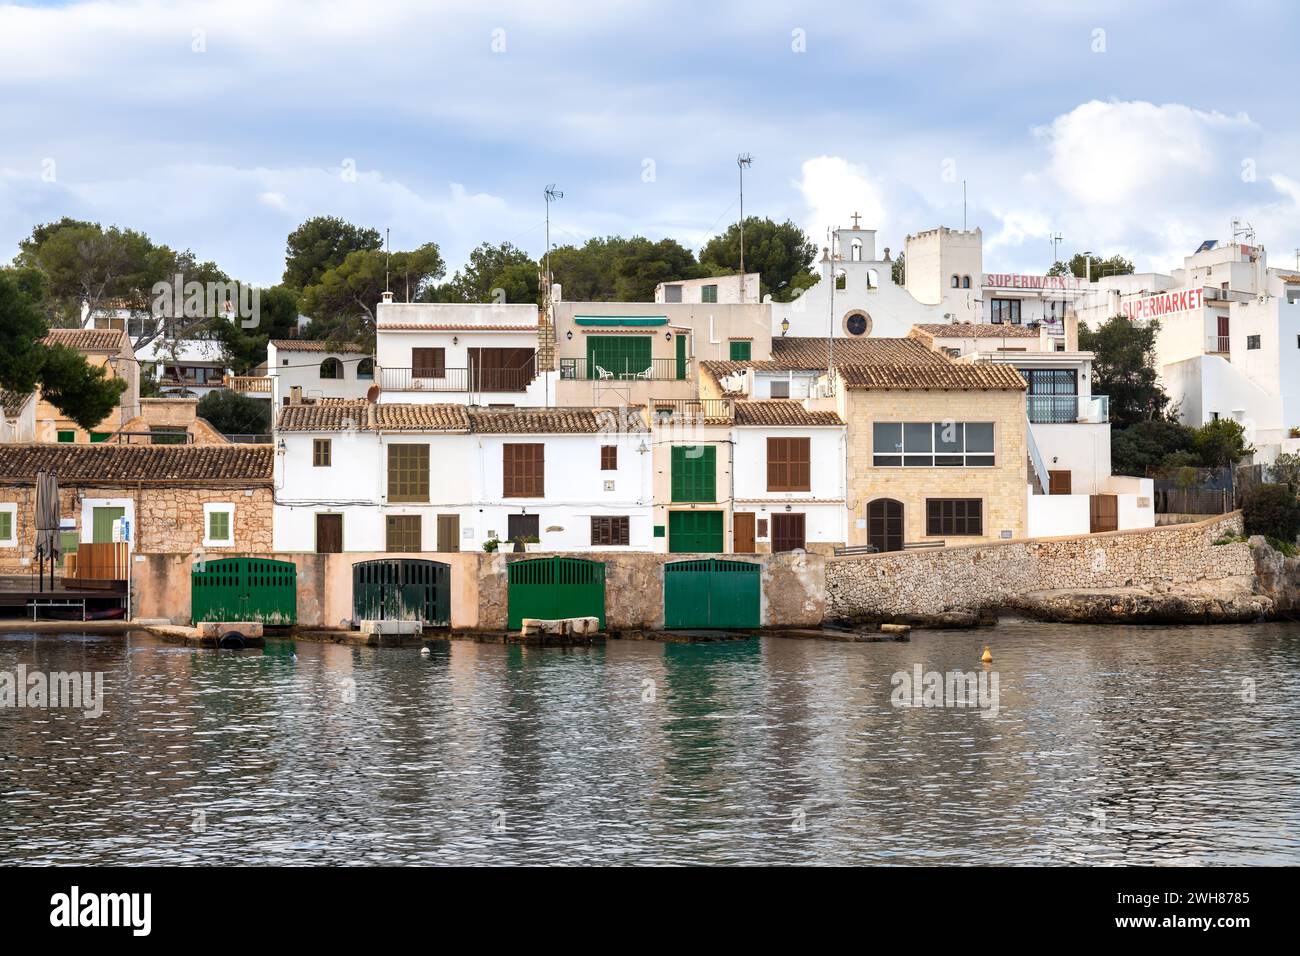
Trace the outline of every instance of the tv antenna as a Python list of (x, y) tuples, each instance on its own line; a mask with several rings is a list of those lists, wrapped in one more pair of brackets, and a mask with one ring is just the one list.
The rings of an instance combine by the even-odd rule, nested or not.
[(1059, 245), (1063, 240), (1063, 236), (1058, 232), (1050, 235), (1049, 240), (1053, 248), (1053, 267), (1059, 260), (1059, 256), (1058, 249)]
[(546, 206), (546, 217), (545, 240), (546, 246), (545, 265), (547, 281), (547, 305), (549, 310), (551, 293), (550, 288), (552, 277), (549, 265), (549, 256), (551, 249), (551, 245), (549, 237), (549, 227), (550, 205), (554, 202), (564, 197), (564, 193), (556, 188), (556, 184), (552, 183), (546, 186), (544, 190), (544, 195)]
[(739, 203), (740, 207), (739, 216), (740, 268), (740, 302), (744, 304), (745, 271), (744, 258), (744, 218), (743, 195), (743, 177), (744, 169), (752, 165), (752, 156), (748, 153), (742, 153), (737, 156), (737, 163), (739, 174)]

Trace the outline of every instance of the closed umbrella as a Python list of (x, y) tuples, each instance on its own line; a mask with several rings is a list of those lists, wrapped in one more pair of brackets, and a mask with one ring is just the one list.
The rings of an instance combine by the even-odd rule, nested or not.
[(41, 570), (41, 590), (44, 585), (44, 560), (48, 557), (50, 561), (50, 576), (52, 585), (54, 568), (59, 552), (59, 533), (60, 519), (57, 477), (53, 472), (39, 471), (36, 480), (36, 505), (35, 509), (36, 551)]

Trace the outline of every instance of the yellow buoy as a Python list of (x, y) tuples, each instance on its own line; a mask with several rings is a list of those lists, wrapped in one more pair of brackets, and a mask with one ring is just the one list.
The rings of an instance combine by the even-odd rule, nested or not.
[(989, 648), (986, 644), (981, 659), (982, 663), (989, 664), (993, 662), (993, 658)]

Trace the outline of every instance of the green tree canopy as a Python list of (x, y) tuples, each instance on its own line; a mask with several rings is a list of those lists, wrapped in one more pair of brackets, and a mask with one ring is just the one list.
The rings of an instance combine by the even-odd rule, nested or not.
[(419, 301), (431, 284), (444, 275), (445, 265), (436, 243), (427, 243), (411, 251), (393, 252), (390, 258), (381, 250), (360, 250), (351, 252), (341, 264), (325, 271), (318, 283), (309, 286), (304, 290), (301, 301), (302, 312), (314, 320), (308, 331), (315, 336), (361, 341), (374, 338), (375, 310), (388, 283), (398, 301)]
[(126, 380), (107, 377), (107, 368), (90, 365), (80, 353), (60, 345), (48, 346), (42, 342), (49, 328), (34, 303), (24, 294), (11, 276), (0, 273), (0, 388), (28, 393), (39, 387), (44, 398), (79, 426), (88, 430), (99, 424), (115, 407), (127, 385)]
[(1232, 466), (1246, 456), (1254, 453), (1255, 449), (1246, 441), (1245, 431), (1241, 423), (1228, 419), (1218, 419), (1207, 423), (1194, 431), (1191, 449), (1203, 467), (1212, 468), (1219, 468)]
[(359, 227), (333, 216), (316, 216), (305, 221), (288, 235), (286, 246), (286, 265), (282, 283), (291, 289), (302, 290), (321, 282), (326, 272), (341, 265), (351, 252), (380, 250), (383, 242), (378, 230), (368, 227)]
[(1164, 417), (1169, 400), (1158, 384), (1158, 374), (1155, 365), (1155, 340), (1159, 327), (1157, 322), (1139, 326), (1122, 316), (1115, 316), (1100, 325), (1095, 331), (1082, 324), (1079, 330), (1079, 345), (1082, 350), (1094, 352), (1092, 393), (1109, 396), (1110, 419), (1114, 428), (1123, 428), (1135, 423)]
[(267, 344), (271, 339), (288, 338), (298, 325), (298, 294), (284, 285), (259, 290), (259, 312), (257, 326), (244, 328), (239, 317), (231, 321), (222, 321), (215, 326), (215, 334), (221, 344), (225, 363), (237, 375), (246, 375), (265, 361)]
[(271, 432), (271, 405), (267, 400), (253, 398), (225, 389), (217, 389), (207, 393), (198, 403), (197, 414), (224, 435), (265, 435)]
[(699, 277), (710, 274), (701, 270), (692, 252), (672, 238), (653, 241), (640, 235), (629, 238), (610, 236), (590, 239), (580, 247), (568, 245), (553, 249), (551, 255), (551, 270), (557, 283), (562, 285), (564, 298), (571, 301), (653, 301), (654, 289), (658, 283)]
[[(1163, 467), (1175, 456), (1191, 456), (1193, 430), (1177, 422), (1161, 419), (1136, 422), (1124, 429), (1112, 431), (1111, 450), (1111, 465), (1113, 473), (1138, 477), (1147, 477)], [(1189, 457), (1184, 459), (1190, 464), (1194, 461)]]
[[(807, 287), (817, 280), (810, 267), (816, 257), (817, 245), (790, 219), (778, 224), (769, 218), (745, 217), (744, 238), (745, 271), (760, 273), (760, 296), (772, 295), (774, 301), (790, 301), (796, 290)], [(740, 267), (740, 230), (738, 222), (705, 244), (700, 254), (700, 262), (707, 276), (737, 273)]]
[(1068, 262), (1057, 261), (1048, 269), (1048, 275), (1055, 276), (1072, 275), (1078, 278), (1087, 278), (1089, 274), (1089, 260), (1091, 264), (1090, 277), (1095, 280), (1104, 276), (1119, 275), (1131, 275), (1134, 271), (1133, 263), (1118, 254), (1107, 258), (1095, 255), (1087, 256), (1081, 253), (1075, 253)]
[(494, 290), (499, 290), (504, 302), (537, 302), (539, 287), (537, 263), (524, 251), (505, 241), (495, 245), (484, 242), (470, 252), (467, 264), (449, 281), (428, 291), (429, 301), (448, 302), (486, 303), (498, 300)]

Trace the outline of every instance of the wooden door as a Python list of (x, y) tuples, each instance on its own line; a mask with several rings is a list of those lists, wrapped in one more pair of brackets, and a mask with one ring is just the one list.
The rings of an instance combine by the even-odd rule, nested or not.
[(1116, 495), (1091, 495), (1090, 500), (1090, 533), (1098, 533), (1118, 530), (1118, 499)]
[(868, 542), (881, 551), (893, 551), (902, 550), (904, 538), (904, 512), (902, 502), (890, 499), (878, 499), (871, 502), (868, 507)]
[(805, 548), (805, 515), (801, 513), (795, 514), (780, 513), (772, 515), (772, 552), (786, 552)]
[(341, 553), (343, 549), (343, 516), (339, 514), (316, 514), (316, 547), (317, 553)]
[(738, 553), (756, 553), (755, 529), (756, 515), (752, 512), (734, 512), (733, 517), (733, 552)]
[(1048, 493), (1051, 495), (1068, 495), (1072, 494), (1072, 472), (1068, 470), (1049, 470), (1049, 489)]
[(454, 552), (459, 550), (459, 539), (460, 535), (459, 522), (459, 514), (439, 514), (437, 518), (437, 551), (442, 552)]

